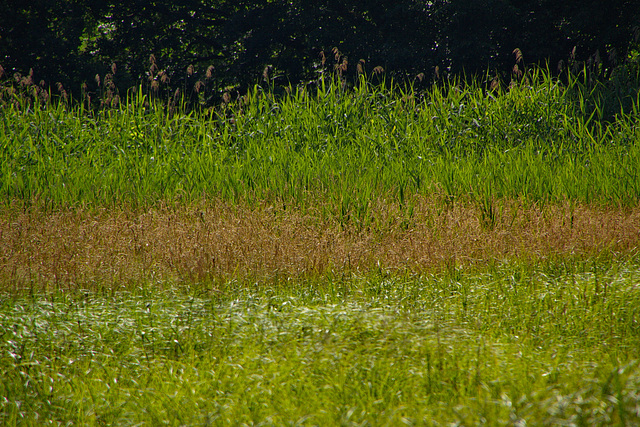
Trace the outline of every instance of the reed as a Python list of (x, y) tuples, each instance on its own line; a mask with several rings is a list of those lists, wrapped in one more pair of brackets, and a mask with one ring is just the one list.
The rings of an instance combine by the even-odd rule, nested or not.
[(0, 167), (0, 197), (6, 202), (35, 203), (53, 207), (78, 205), (111, 206), (123, 203), (146, 206), (159, 202), (191, 202), (208, 197), (247, 202), (267, 201), (297, 205), (303, 209), (321, 209), (329, 215), (368, 224), (368, 205), (378, 197), (392, 199), (403, 205), (414, 195), (427, 196), (444, 193), (452, 200), (476, 201), (485, 205), (496, 198), (518, 199), (531, 203), (572, 201), (634, 206), (640, 193), (640, 179), (636, 166), (640, 160), (638, 114), (620, 114), (609, 123), (574, 98), (581, 93), (558, 82), (542, 69), (527, 69), (527, 78), (506, 88), (456, 80), (435, 84), (423, 93), (398, 84), (373, 85), (361, 74), (358, 85), (346, 91), (341, 80), (323, 80), (317, 88), (294, 88), (280, 96), (256, 86), (243, 97), (233, 98), (225, 92), (220, 108), (180, 113), (179, 100), (171, 100), (171, 109), (145, 93), (142, 87), (121, 99), (117, 106), (89, 116), (83, 107), (64, 103), (9, 103), (2, 107)]
[[(484, 81), (440, 78), (430, 86), (423, 75), (406, 84), (386, 79), (383, 69), (357, 63), (355, 85), (345, 79), (349, 61), (336, 49), (335, 68), (312, 85), (278, 91), (267, 67), (263, 82), (241, 96), (230, 87), (215, 93), (215, 106), (208, 104), (215, 83), (191, 66), (181, 87), (172, 87), (152, 56), (148, 81), (125, 94), (116, 91), (117, 67), (96, 81), (102, 94), (87, 89), (81, 102), (34, 87), (32, 73), (0, 88), (0, 407), (1, 425), (78, 424), (412, 425), (638, 425), (638, 309), (640, 137), (637, 97), (616, 114), (607, 113), (607, 88), (593, 85), (579, 72), (563, 84), (546, 70), (523, 66), (521, 52), (515, 52), (518, 66), (507, 83), (490, 74)], [(191, 108), (193, 98), (203, 107)]]

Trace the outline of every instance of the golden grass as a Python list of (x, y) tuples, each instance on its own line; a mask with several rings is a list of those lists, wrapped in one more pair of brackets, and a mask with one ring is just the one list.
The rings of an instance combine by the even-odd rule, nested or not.
[(634, 253), (640, 244), (640, 207), (621, 208), (563, 204), (548, 205), (543, 207), (525, 206), (517, 201), (496, 201), (498, 216), (492, 227), (484, 223), (481, 209), (473, 203), (447, 204), (438, 199), (415, 199), (415, 208), (411, 219), (401, 212), (397, 204), (379, 200), (372, 207), (372, 222), (370, 227), (346, 225), (313, 212), (304, 212), (268, 205), (251, 208), (247, 205), (236, 206), (217, 200), (204, 201), (196, 205), (175, 207), (161, 206), (142, 212), (124, 208), (93, 210), (78, 208), (53, 212), (7, 206), (0, 211), (0, 284), (3, 289), (51, 286), (70, 287), (100, 285), (124, 285), (145, 281), (181, 280), (194, 282), (237, 277), (297, 277), (330, 273), (363, 272), (373, 268), (414, 272), (430, 271), (453, 265), (481, 265), (492, 260), (535, 259), (557, 256), (590, 256), (606, 251)]

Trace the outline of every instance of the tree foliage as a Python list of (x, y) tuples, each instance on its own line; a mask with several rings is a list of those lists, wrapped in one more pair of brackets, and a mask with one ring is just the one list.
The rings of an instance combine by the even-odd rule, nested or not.
[(315, 2), (274, 0), (268, 1), (232, 0), (139, 0), (128, 2), (34, 0), (27, 3), (7, 0), (0, 7), (0, 61), (5, 73), (27, 73), (32, 68), (35, 80), (43, 79), (52, 85), (61, 82), (77, 94), (83, 82), (94, 82), (96, 74), (109, 73), (114, 62), (118, 73), (110, 77), (121, 87), (135, 86), (142, 80), (149, 84), (172, 81), (173, 85), (189, 92), (199, 82), (220, 93), (226, 88), (256, 83), (266, 66), (271, 66), (271, 79), (283, 84), (313, 80), (323, 67), (321, 52), (328, 56), (335, 46), (342, 53), (340, 60), (351, 74), (358, 63), (369, 71), (378, 65), (397, 76), (412, 78), (420, 72), (432, 77), (439, 73), (482, 73), (492, 69), (502, 73), (514, 66), (513, 50), (519, 47), (527, 62), (549, 63), (552, 69), (569, 60), (597, 61), (600, 76), (605, 78), (628, 54), (631, 45), (637, 42), (640, 11), (635, 0), (610, 0), (604, 8), (600, 0), (561, 2), (550, 0), (446, 0), (418, 1), (414, 0), (357, 2), (346, 0), (323, 0)]

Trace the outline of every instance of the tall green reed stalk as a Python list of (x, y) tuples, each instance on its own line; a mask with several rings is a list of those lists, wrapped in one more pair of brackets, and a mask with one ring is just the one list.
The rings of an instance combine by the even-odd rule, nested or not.
[(143, 88), (130, 92), (118, 106), (90, 116), (82, 107), (60, 102), (29, 105), (6, 104), (1, 110), (0, 139), (0, 197), (7, 202), (38, 203), (54, 206), (81, 204), (104, 205), (123, 203), (142, 206), (160, 201), (187, 201), (214, 196), (235, 201), (281, 203), (319, 211), (368, 226), (371, 203), (379, 199), (397, 202), (410, 212), (413, 196), (443, 195), (447, 201), (477, 201), (485, 206), (489, 225), (497, 211), (494, 205), (501, 198), (516, 198), (536, 202), (573, 200), (587, 203), (635, 204), (640, 193), (638, 103), (635, 99), (631, 113), (618, 114), (613, 121), (605, 121), (600, 113), (586, 108), (584, 95), (554, 79), (546, 69), (529, 69), (523, 78), (505, 87), (455, 79), (434, 84), (423, 92), (391, 81), (376, 85), (362, 75), (355, 86), (347, 89), (339, 78), (323, 79), (316, 88), (291, 87), (282, 96), (256, 85), (244, 97), (229, 99), (218, 108), (196, 111), (176, 106), (172, 109), (145, 94)]

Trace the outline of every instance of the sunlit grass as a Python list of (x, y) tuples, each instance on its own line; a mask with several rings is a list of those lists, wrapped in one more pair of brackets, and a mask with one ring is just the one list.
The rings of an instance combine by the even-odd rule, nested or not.
[(13, 102), (0, 108), (0, 373), (0, 425), (76, 424), (81, 425), (636, 425), (640, 422), (639, 311), (638, 209), (640, 152), (637, 99), (628, 113), (610, 114), (575, 79), (564, 86), (543, 71), (534, 70), (509, 88), (490, 89), (473, 82), (449, 81), (422, 91), (396, 85), (374, 86), (365, 81), (346, 91), (335, 80), (312, 90), (293, 89), (281, 97), (256, 86), (247, 96), (213, 110), (188, 113), (148, 102), (140, 90), (114, 109), (91, 112), (62, 103), (36, 104)]
[(164, 205), (135, 210), (125, 206), (97, 209), (76, 207), (49, 212), (43, 208), (24, 209), (20, 204), (0, 211), (0, 290), (76, 289), (152, 281), (178, 280), (192, 283), (231, 279), (250, 280), (277, 276), (301, 279), (329, 274), (357, 274), (381, 268), (403, 274), (407, 272), (423, 274), (441, 270), (452, 265), (467, 269), (498, 260), (529, 261), (548, 258), (586, 259), (601, 255), (628, 256), (638, 252), (640, 241), (640, 207), (600, 207), (568, 201), (562, 204), (539, 206), (497, 198), (489, 211), (485, 206), (459, 202), (449, 206), (440, 198), (413, 198), (408, 200), (413, 207), (410, 213), (396, 202), (379, 198), (372, 201), (369, 210), (370, 226), (366, 227), (355, 221), (346, 223), (339, 218), (329, 218), (321, 211), (265, 202), (255, 206), (215, 198), (184, 206)]
[(412, 195), (447, 194), (450, 200), (476, 200), (490, 212), (492, 200), (503, 197), (534, 202), (574, 200), (578, 202), (635, 205), (640, 193), (638, 116), (620, 115), (611, 123), (599, 121), (575, 100), (575, 94), (540, 70), (508, 90), (488, 90), (475, 83), (450, 82), (419, 93), (409, 88), (383, 89), (362, 81), (359, 87), (345, 92), (333, 83), (314, 92), (297, 88), (279, 98), (258, 88), (223, 109), (170, 115), (161, 105), (145, 107), (145, 99), (139, 92), (116, 110), (106, 110), (94, 116), (62, 104), (18, 110), (12, 105), (3, 108), (0, 126), (1, 198), (51, 206), (86, 204), (108, 206), (124, 202), (143, 206), (162, 201), (194, 201), (211, 195), (233, 201), (279, 200), (302, 207), (316, 207), (344, 220), (369, 224), (370, 200), (383, 195), (404, 205)]
[(313, 281), (233, 282), (197, 285), (161, 283), (88, 292), (78, 291), (31, 295), (3, 295), (0, 311), (0, 324), (4, 332), (0, 360), (2, 425), (68, 422), (85, 425), (112, 424), (236, 424), (381, 425), (514, 424), (633, 425), (640, 421), (640, 368), (637, 361), (640, 307), (637, 264), (612, 261), (601, 263), (553, 263), (534, 265), (497, 265), (481, 274), (456, 271), (430, 276), (389, 276), (383, 272), (357, 277), (328, 277)]

